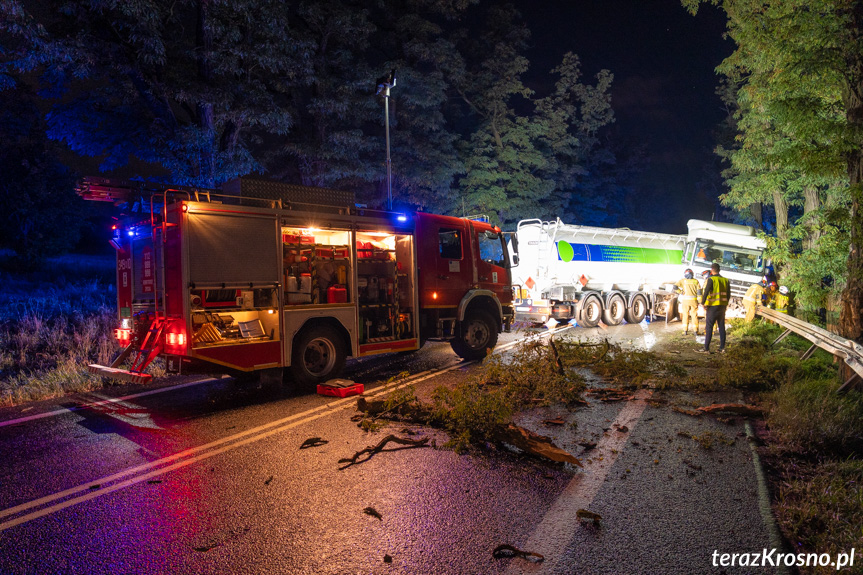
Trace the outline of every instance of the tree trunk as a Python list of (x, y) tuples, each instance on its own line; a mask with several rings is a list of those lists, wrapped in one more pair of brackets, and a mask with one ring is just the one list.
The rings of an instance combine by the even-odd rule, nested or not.
[[(202, 133), (197, 183), (207, 187), (213, 187), (215, 178), (214, 167), (215, 123), (214, 108), (212, 102), (202, 100), (197, 103), (196, 111), (198, 126)], [(197, 53), (198, 81), (205, 86), (212, 82), (212, 69), (210, 60), (212, 51), (212, 31), (209, 24), (210, 16), (211, 0), (199, 0), (196, 43)]]
[(820, 236), (819, 219), (815, 213), (820, 209), (819, 189), (813, 185), (804, 189), (804, 216), (812, 214), (807, 220), (808, 233), (804, 245), (806, 249), (813, 249), (817, 247)]
[(787, 203), (781, 192), (777, 190), (773, 192), (774, 206), (775, 209), (777, 237), (783, 240), (787, 238), (788, 218), (788, 208)]
[(762, 216), (763, 205), (761, 202), (757, 202), (750, 205), (750, 214), (755, 222), (758, 230), (763, 230), (763, 214)]
[[(839, 323), (839, 334), (854, 341), (860, 341), (863, 324), (861, 324), (861, 309), (863, 309), (863, 245), (863, 215), (860, 210), (863, 197), (863, 147), (858, 143), (855, 149), (847, 154), (847, 167), (849, 178), (849, 193), (851, 200), (849, 253), (847, 261), (847, 277), (845, 287), (841, 295), (841, 307)], [(849, 49), (849, 59), (847, 63), (848, 77), (847, 86), (843, 94), (847, 123), (858, 134), (863, 127), (863, 61), (861, 61), (859, 49)], [(848, 34), (856, 40), (860, 40), (860, 25), (863, 21), (863, 6), (858, 2), (854, 7), (852, 18), (854, 29)], [(846, 380), (854, 372), (843, 363), (842, 374)]]

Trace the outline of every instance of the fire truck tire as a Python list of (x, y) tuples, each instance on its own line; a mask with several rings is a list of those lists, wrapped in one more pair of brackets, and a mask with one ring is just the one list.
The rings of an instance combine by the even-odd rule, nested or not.
[(345, 364), (346, 354), (343, 341), (340, 335), (333, 327), (326, 325), (318, 325), (304, 329), (297, 340), (292, 352), (291, 372), (295, 381), (304, 387), (311, 386), (331, 379), (341, 372)]
[(576, 323), (583, 327), (596, 327), (602, 318), (603, 312), (603, 308), (601, 300), (595, 295), (588, 295), (579, 303), (579, 315)]
[(622, 296), (618, 294), (614, 294), (609, 298), (607, 307), (603, 310), (602, 314), (603, 322), (610, 326), (614, 326), (619, 325), (623, 321), (626, 311), (626, 303)]
[(637, 294), (633, 297), (631, 307), (627, 308), (625, 316), (626, 321), (631, 324), (637, 324), (642, 322), (646, 316), (648, 311), (648, 304), (646, 299), (642, 294)]
[(457, 336), (451, 340), (451, 347), (458, 356), (466, 360), (479, 360), (485, 358), (491, 349), (495, 347), (498, 337), (498, 325), (489, 313), (481, 310), (469, 311), (465, 318), (458, 327)]

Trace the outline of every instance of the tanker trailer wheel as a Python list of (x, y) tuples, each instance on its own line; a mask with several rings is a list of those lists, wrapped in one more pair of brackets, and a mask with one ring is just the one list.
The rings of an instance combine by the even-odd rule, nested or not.
[(626, 310), (625, 318), (628, 323), (635, 324), (641, 323), (647, 315), (648, 307), (647, 301), (644, 295), (640, 294), (636, 294), (633, 298), (631, 307)]
[(596, 327), (602, 318), (603, 312), (602, 302), (598, 296), (592, 294), (587, 296), (580, 302), (579, 309), (579, 315), (576, 323), (583, 327)]
[(480, 310), (474, 310), (467, 313), (465, 318), (457, 328), (456, 337), (451, 340), (451, 347), (458, 356), (466, 360), (480, 360), (486, 357), (490, 349), (495, 347), (498, 337), (498, 327), (490, 313)]
[(292, 351), (291, 372), (296, 382), (305, 388), (328, 380), (336, 376), (344, 367), (346, 356), (343, 339), (333, 327), (326, 325), (318, 325), (303, 329)]
[(614, 294), (609, 298), (607, 307), (602, 314), (603, 322), (610, 326), (614, 326), (619, 325), (623, 321), (626, 310), (626, 302), (620, 294)]

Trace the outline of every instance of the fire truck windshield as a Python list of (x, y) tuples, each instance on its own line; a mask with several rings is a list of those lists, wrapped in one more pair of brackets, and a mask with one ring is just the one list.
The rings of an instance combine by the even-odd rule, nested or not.
[(760, 275), (763, 271), (762, 251), (699, 241), (696, 246), (692, 263), (709, 265), (713, 263), (719, 263), (722, 268), (735, 271)]
[(502, 238), (502, 234), (491, 231), (485, 231), (478, 234), (480, 257), (482, 260), (493, 265), (503, 267), (507, 266), (505, 245)]

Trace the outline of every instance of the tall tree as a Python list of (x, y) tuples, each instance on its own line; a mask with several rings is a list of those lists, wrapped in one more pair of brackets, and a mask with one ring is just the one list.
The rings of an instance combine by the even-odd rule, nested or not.
[[(721, 6), (728, 16), (728, 30), (738, 49), (719, 68), (737, 84), (739, 146), (730, 155), (734, 171), (726, 201), (742, 207), (758, 201), (773, 203), (776, 210), (779, 241), (773, 243), (776, 257), (789, 263), (788, 272), (800, 292), (817, 299), (811, 285), (814, 274), (844, 279), (835, 285), (843, 287), (840, 332), (851, 339), (859, 339), (863, 333), (860, 311), (863, 307), (863, 215), (860, 211), (863, 158), (863, 104), (859, 95), (863, 86), (863, 44), (860, 31), (862, 4), (856, 0), (790, 0), (779, 3), (762, 0), (709, 0)], [(842, 249), (841, 230), (850, 221), (850, 237), (844, 265), (836, 265), (835, 250)], [(802, 208), (805, 218), (782, 224), (787, 207)], [(813, 248), (795, 255), (790, 247), (799, 239)], [(683, 0), (684, 5), (695, 11), (701, 0)], [(844, 216), (835, 207), (847, 205)], [(825, 261), (834, 264), (830, 270), (824, 268)]]
[(172, 182), (210, 186), (261, 167), (251, 148), (256, 138), (287, 133), (293, 119), (275, 86), (302, 83), (306, 77), (308, 47), (291, 33), (285, 4), (276, 0), (240, 0), (228, 3), (211, 0), (186, 0), (172, 5), (152, 0), (131, 0), (107, 4), (96, 0), (56, 0), (38, 4), (38, 12), (27, 12), (21, 2), (9, 0), (0, 4), (3, 57), (0, 72), (8, 85), (11, 71), (40, 73), (40, 83), (50, 96), (60, 97), (49, 115), (50, 134), (83, 155), (103, 156), (102, 169), (106, 170), (125, 165), (132, 156), (161, 168)]
[(84, 220), (83, 201), (74, 194), (74, 175), (58, 161), (57, 145), (47, 139), (45, 122), (37, 104), (36, 95), (24, 84), (16, 88), (0, 92), (0, 213), (2, 218), (0, 228), (0, 242), (16, 251), (18, 266), (33, 267), (48, 256), (65, 251), (75, 246)]

